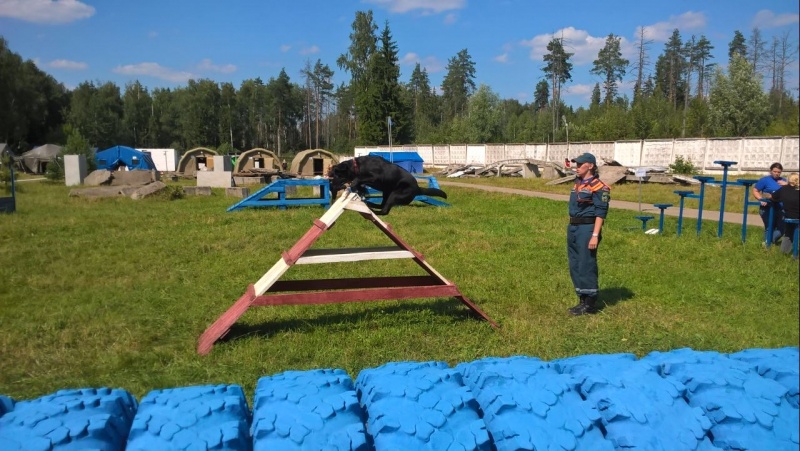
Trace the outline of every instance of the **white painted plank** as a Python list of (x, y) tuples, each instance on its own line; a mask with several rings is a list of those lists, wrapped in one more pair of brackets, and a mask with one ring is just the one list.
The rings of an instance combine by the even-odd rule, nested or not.
[(361, 248), (339, 249), (315, 249), (306, 251), (303, 256), (298, 259), (296, 264), (309, 264), (330, 263), (388, 259), (414, 258), (413, 253), (396, 246), (388, 247)]
[(263, 294), (291, 267), (281, 257), (271, 269), (254, 284), (255, 295), (259, 296)]

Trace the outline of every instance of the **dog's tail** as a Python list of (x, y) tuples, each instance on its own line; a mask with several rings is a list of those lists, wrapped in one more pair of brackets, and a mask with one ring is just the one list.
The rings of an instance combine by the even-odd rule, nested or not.
[(439, 197), (447, 199), (447, 194), (443, 191), (439, 189), (433, 188), (422, 188), (421, 190), (423, 195)]

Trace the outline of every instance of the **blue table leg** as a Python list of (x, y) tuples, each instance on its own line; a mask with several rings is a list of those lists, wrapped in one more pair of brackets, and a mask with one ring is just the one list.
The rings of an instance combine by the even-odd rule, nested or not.
[(768, 221), (767, 226), (765, 232), (765, 239), (766, 247), (769, 248), (771, 247), (773, 239), (774, 217), (774, 212), (775, 210), (774, 205), (771, 201), (767, 201), (768, 214)]
[(738, 179), (736, 183), (739, 185), (744, 186), (744, 202), (742, 228), (742, 236), (741, 234), (742, 243), (746, 242), (748, 211), (749, 207), (754, 206), (760, 207), (760, 202), (756, 199), (752, 201), (750, 199), (750, 187), (759, 181), (758, 180), (752, 179)]
[(680, 237), (682, 230), (682, 224), (684, 204), (685, 198), (699, 198), (700, 196), (696, 194), (692, 191), (673, 191), (680, 196), (680, 200), (679, 215), (677, 233)]
[(654, 218), (653, 216), (637, 216), (634, 218), (641, 220), (642, 222), (642, 230), (645, 231), (646, 231), (646, 225), (648, 221)]
[(722, 190), (721, 195), (720, 208), (720, 212), (717, 235), (718, 237), (722, 237), (724, 220), (724, 210), (726, 195), (728, 170), (730, 166), (737, 164), (737, 162), (729, 161), (714, 161), (714, 164), (718, 164), (723, 166), (723, 178), (721, 186)]
[(674, 205), (672, 204), (654, 204), (655, 207), (660, 209), (659, 228), (659, 234), (663, 234), (664, 218), (665, 214), (665, 210), (670, 207)]
[(800, 220), (794, 219), (795, 220), (790, 220), (793, 221), (796, 225), (795, 230), (793, 236), (793, 257), (798, 260), (798, 242), (800, 239), (800, 224)]
[(706, 183), (714, 181), (714, 177), (702, 176), (695, 176), (694, 179), (699, 180), (701, 185), (700, 188), (698, 214), (696, 230), (697, 230), (697, 235), (700, 236), (702, 227), (702, 219), (704, 203), (704, 195), (705, 191)]

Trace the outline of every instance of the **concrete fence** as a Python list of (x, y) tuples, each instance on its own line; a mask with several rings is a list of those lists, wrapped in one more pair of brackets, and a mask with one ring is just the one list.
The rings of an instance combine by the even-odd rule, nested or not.
[(572, 158), (584, 152), (589, 152), (606, 159), (612, 159), (625, 166), (633, 167), (646, 166), (669, 167), (679, 155), (705, 172), (722, 169), (713, 161), (733, 161), (738, 163), (730, 169), (737, 172), (765, 172), (773, 162), (780, 162), (787, 172), (798, 171), (800, 156), (800, 137), (796, 136), (778, 137), (734, 138), (701, 138), (598, 142), (547, 143), (537, 144), (481, 144), (405, 145), (395, 146), (355, 147), (355, 156), (365, 155), (373, 151), (401, 151), (416, 152), (422, 157), (425, 165), (444, 166), (452, 164), (468, 164), (485, 165), (512, 159), (531, 159), (563, 163), (566, 158)]

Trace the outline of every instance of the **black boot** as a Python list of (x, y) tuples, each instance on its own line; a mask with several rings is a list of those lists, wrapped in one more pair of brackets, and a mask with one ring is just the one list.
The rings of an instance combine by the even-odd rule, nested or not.
[(584, 299), (584, 309), (583, 313), (588, 314), (596, 314), (599, 310), (597, 305), (598, 301), (597, 296), (586, 296)]
[(579, 295), (580, 300), (578, 304), (574, 306), (569, 309), (569, 313), (575, 316), (577, 316), (581, 315), (585, 313), (584, 311), (586, 307), (586, 295)]

